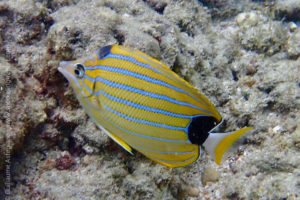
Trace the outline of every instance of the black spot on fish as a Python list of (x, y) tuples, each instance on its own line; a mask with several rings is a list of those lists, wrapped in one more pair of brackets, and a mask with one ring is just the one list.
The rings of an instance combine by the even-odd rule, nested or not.
[(194, 117), (189, 125), (188, 130), (188, 137), (191, 143), (200, 145), (204, 143), (207, 138), (209, 134), (208, 132), (216, 126), (216, 119), (210, 116), (196, 116), (198, 117)]

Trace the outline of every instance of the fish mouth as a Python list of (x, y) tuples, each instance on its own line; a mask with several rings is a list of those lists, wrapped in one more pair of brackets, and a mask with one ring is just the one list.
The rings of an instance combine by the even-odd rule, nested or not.
[[(82, 88), (81, 83), (77, 79), (74, 74), (73, 72), (74, 68), (72, 64), (72, 61), (61, 61), (59, 64), (58, 68), (57, 68), (60, 73), (68, 80), (69, 84), (73, 89), (75, 92), (75, 93), (80, 95), (84, 98), (88, 98), (92, 96), (94, 93), (94, 89), (92, 93), (88, 95), (82, 92)], [(79, 99), (82, 97), (78, 97)]]
[(64, 74), (65, 70), (61, 67), (59, 65), (58, 70), (59, 72), (63, 74)]
[(72, 61), (62, 61), (59, 63), (58, 70), (61, 74), (62, 73), (67, 79), (69, 73), (68, 70), (68, 68), (70, 68), (69, 66), (71, 62)]

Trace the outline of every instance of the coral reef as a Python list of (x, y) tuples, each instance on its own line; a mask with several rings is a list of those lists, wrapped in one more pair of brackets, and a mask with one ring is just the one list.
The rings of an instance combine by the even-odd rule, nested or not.
[[(188, 1), (180, 0), (52, 0), (2, 0), (0, 4), (0, 108), (0, 200), (8, 195), (13, 199), (300, 199), (300, 193), (300, 95), (300, 56), (299, 1), (295, 0), (282, 1), (278, 0), (271, 1), (195, 0)], [(194, 164), (181, 168), (172, 169), (157, 164), (137, 153), (131, 156), (105, 135), (85, 114), (63, 76), (56, 71), (60, 60), (70, 60), (88, 55), (98, 48), (109, 44), (121, 44), (144, 52), (161, 61), (200, 90), (215, 104), (225, 121), (222, 128), (227, 131), (246, 126), (256, 127), (254, 133), (247, 135), (246, 141), (241, 147), (237, 155), (232, 155), (218, 167), (205, 153)]]

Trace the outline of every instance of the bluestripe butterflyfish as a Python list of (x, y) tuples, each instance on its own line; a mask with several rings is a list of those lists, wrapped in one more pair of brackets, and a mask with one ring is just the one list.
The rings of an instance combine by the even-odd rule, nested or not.
[(58, 68), (68, 81), (81, 105), (89, 116), (96, 124), (101, 129), (112, 139), (132, 155), (133, 149), (141, 153), (153, 161), (169, 167), (180, 167), (193, 163), (199, 156), (201, 146), (205, 149), (219, 165), (224, 154), (238, 138), (251, 129), (247, 127), (231, 133), (214, 133), (212, 130), (221, 123), (222, 117), (211, 102), (193, 86), (181, 78), (161, 62), (141, 52), (120, 45), (110, 45), (100, 49), (91, 56), (73, 61), (61, 61)]

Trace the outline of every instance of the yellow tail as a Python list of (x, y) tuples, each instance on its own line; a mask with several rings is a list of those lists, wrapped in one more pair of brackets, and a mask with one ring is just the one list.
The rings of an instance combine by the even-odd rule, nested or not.
[(210, 156), (214, 158), (215, 162), (219, 165), (221, 164), (222, 158), (226, 151), (243, 135), (250, 130), (254, 128), (250, 127), (246, 127), (248, 128), (243, 128), (237, 131), (229, 133), (210, 133), (203, 145), (206, 150), (210, 155)]

